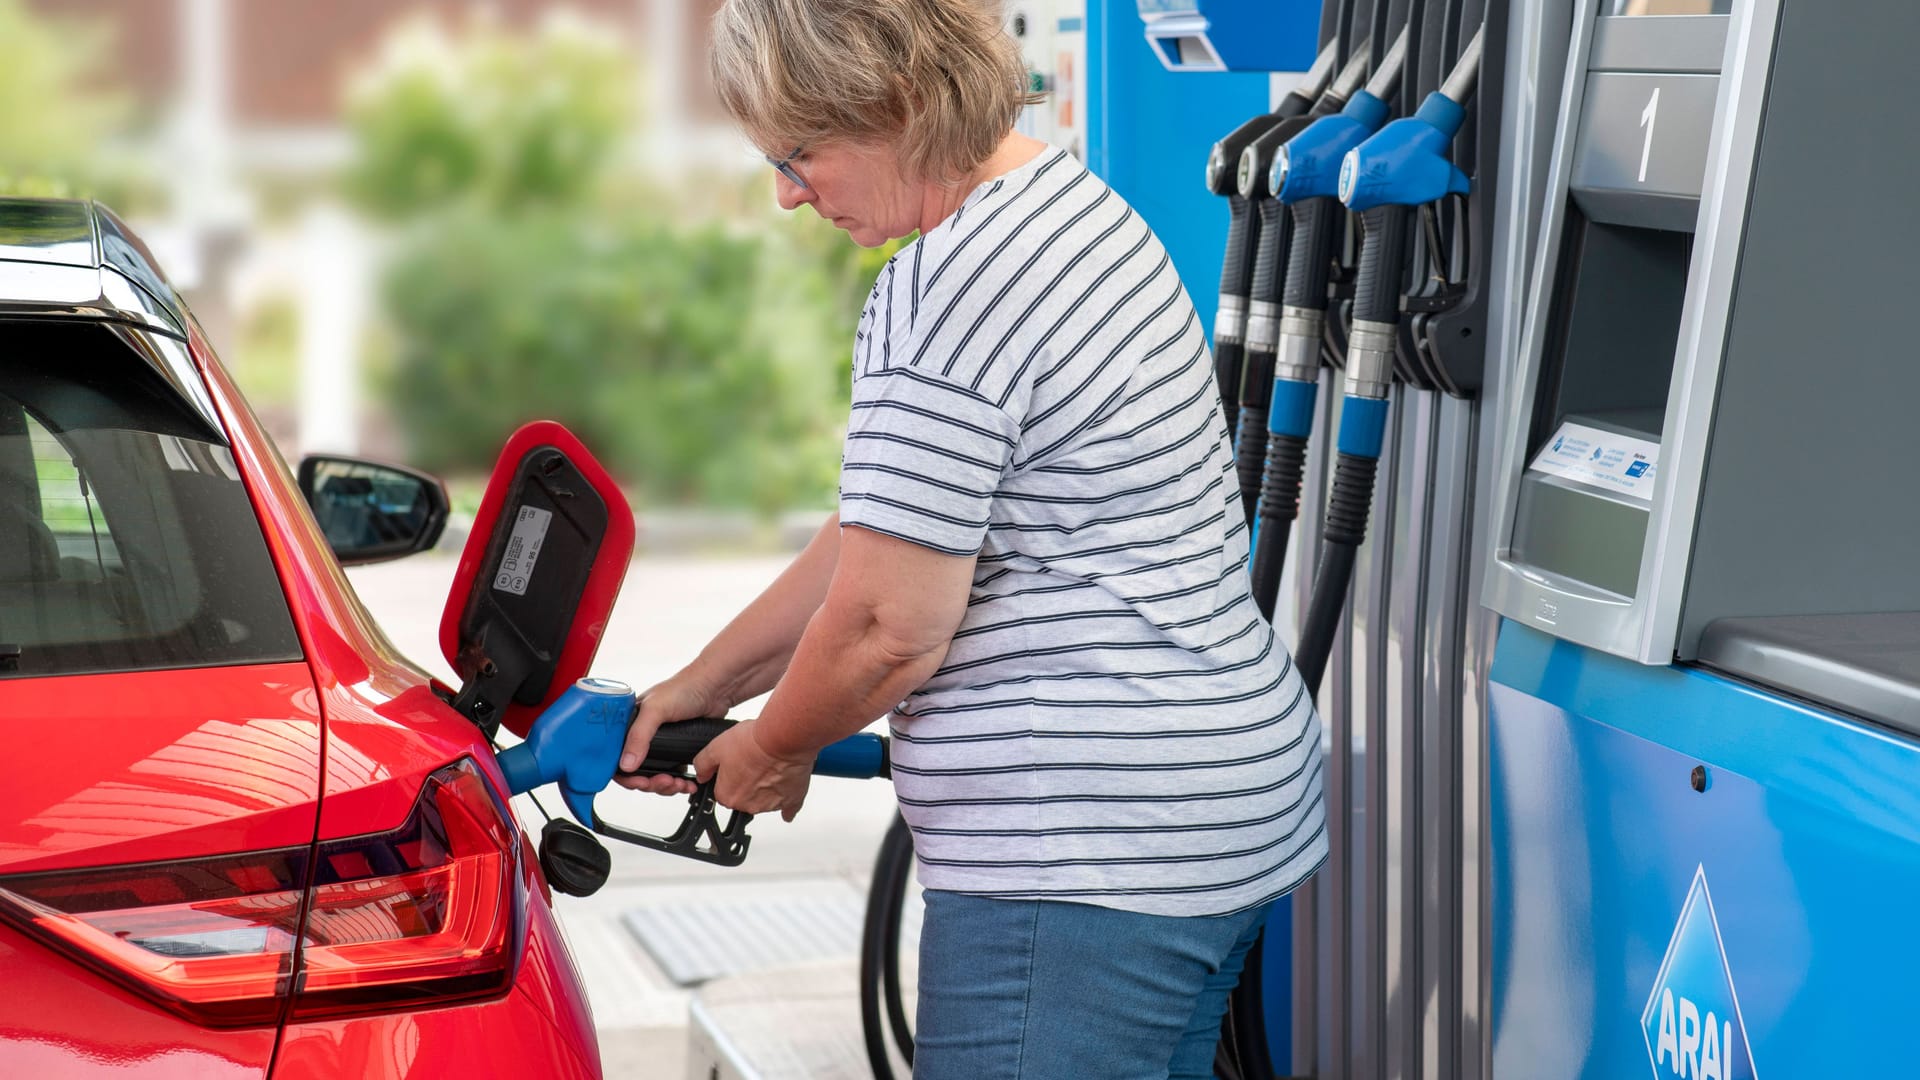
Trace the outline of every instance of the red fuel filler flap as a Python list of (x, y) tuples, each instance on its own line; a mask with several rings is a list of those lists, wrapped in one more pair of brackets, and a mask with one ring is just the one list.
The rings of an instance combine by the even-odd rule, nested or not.
[(632, 555), (635, 533), (633, 513), (618, 486), (577, 437), (557, 422), (537, 421), (520, 428), (508, 441), (494, 469), (459, 564), (440, 628), (441, 650), (463, 683), (453, 705), (492, 737), (500, 725), (522, 737), (539, 714), (589, 670)]

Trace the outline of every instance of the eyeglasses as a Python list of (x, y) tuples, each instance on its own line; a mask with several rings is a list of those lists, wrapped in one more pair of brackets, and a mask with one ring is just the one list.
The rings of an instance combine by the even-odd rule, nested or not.
[(763, 155), (765, 161), (789, 181), (801, 189), (807, 189), (811, 187), (798, 172), (792, 163), (804, 151), (804, 146), (797, 146), (786, 157), (776, 160), (770, 155)]

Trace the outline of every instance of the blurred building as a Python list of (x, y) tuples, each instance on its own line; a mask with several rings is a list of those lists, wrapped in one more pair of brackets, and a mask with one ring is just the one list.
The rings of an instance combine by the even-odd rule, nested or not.
[[(114, 28), (118, 74), (149, 115), (170, 126), (212, 125), (232, 166), (245, 173), (300, 173), (341, 164), (349, 149), (339, 123), (344, 90), (352, 74), (372, 60), (386, 36), (399, 26), (425, 15), (456, 26), (473, 19), (526, 28), (555, 11), (577, 12), (624, 34), (647, 75), (641, 84), (650, 126), (677, 133), (673, 146), (698, 153), (718, 146), (726, 125), (703, 68), (708, 24), (721, 0), (327, 0), (27, 0), (28, 6), (48, 16), (86, 18)], [(722, 154), (731, 155), (736, 144), (726, 140)]]

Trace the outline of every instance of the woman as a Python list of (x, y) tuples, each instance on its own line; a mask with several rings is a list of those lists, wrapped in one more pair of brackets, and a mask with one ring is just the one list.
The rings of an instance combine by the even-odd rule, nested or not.
[[(1024, 66), (992, 0), (729, 0), (715, 19), (711, 65), (724, 104), (777, 170), (780, 205), (811, 208), (867, 247), (918, 232), (881, 272), (855, 335), (853, 400), (842, 468), (840, 511), (781, 576), (682, 671), (647, 694), (622, 764), (631, 769), (660, 723), (713, 714), (772, 689), (764, 711), (711, 744), (696, 764), (725, 806), (792, 817), (802, 804), (815, 751), (891, 712), (895, 782), (926, 890), (915, 1071), (916, 1077), (1208, 1077), (1222, 1012), (1268, 904), (1308, 876), (1326, 856), (1317, 717), (1291, 662), (1250, 599), (1248, 539), (1225, 428), (1197, 315), (1159, 241), (1123, 201), (1068, 154), (1011, 131), (1026, 98)], [(660, 793), (688, 790), (687, 781), (659, 778), (627, 784)]]

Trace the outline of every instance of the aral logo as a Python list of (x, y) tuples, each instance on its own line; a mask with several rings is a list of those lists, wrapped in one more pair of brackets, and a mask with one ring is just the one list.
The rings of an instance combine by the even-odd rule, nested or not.
[(1702, 866), (1698, 868), (1643, 1015), (1643, 1026), (1655, 1080), (1757, 1080), (1742, 1019)]

